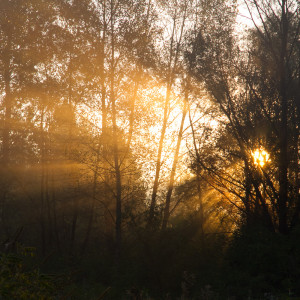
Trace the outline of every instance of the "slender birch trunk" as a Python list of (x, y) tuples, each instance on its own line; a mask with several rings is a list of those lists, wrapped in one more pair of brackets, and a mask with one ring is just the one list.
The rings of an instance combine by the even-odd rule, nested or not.
[(288, 137), (287, 122), (288, 106), (287, 99), (286, 68), (287, 52), (288, 24), (286, 6), (286, 0), (281, 1), (281, 25), (282, 29), (281, 42), (281, 50), (279, 67), (280, 69), (280, 98), (281, 112), (280, 141), (279, 140), (280, 147), (279, 170), (279, 201), (278, 205), (279, 213), (278, 215), (279, 219), (279, 231), (282, 233), (287, 233), (288, 226), (287, 221), (287, 213), (288, 191)]
[[(107, 117), (106, 96), (106, 92), (105, 79), (106, 81), (105, 72), (105, 51), (107, 27), (106, 18), (106, 0), (103, 0), (103, 31), (101, 41), (100, 56), (101, 54), (100, 67), (100, 75), (101, 97), (101, 104), (100, 102), (102, 121), (102, 142), (104, 145), (104, 150), (103, 154), (106, 158), (107, 138)], [(99, 141), (96, 156), (96, 164), (93, 176), (92, 199), (91, 198), (92, 204), (91, 202), (90, 212), (87, 229), (83, 243), (81, 249), (81, 256), (83, 257), (86, 249), (88, 245), (91, 234), (94, 221), (94, 213), (96, 201), (96, 195), (99, 169), (100, 157), (100, 147), (101, 141)], [(105, 186), (103, 192), (106, 196), (106, 189)]]
[(185, 89), (184, 106), (182, 114), (181, 122), (180, 127), (178, 134), (176, 147), (171, 171), (170, 176), (168, 187), (164, 211), (164, 214), (162, 224), (162, 230), (166, 229), (170, 215), (170, 208), (171, 198), (173, 190), (175, 179), (176, 170), (178, 162), (179, 153), (180, 151), (180, 147), (182, 139), (183, 131), (184, 124), (187, 112), (188, 100), (188, 90), (187, 86)]
[(110, 85), (111, 89), (110, 94), (110, 98), (112, 109), (113, 136), (113, 153), (115, 178), (116, 198), (116, 222), (115, 226), (116, 250), (116, 261), (118, 265), (121, 253), (122, 233), (122, 187), (120, 166), (119, 159), (118, 138), (117, 115), (116, 109), (115, 88), (115, 48), (114, 11), (115, 7), (114, 5), (114, 1), (111, 1), (111, 14), (110, 18), (111, 28), (111, 72)]
[(177, 43), (174, 56), (173, 55), (173, 51), (176, 26), (177, 14), (176, 12), (173, 18), (173, 25), (170, 44), (170, 55), (168, 71), (166, 96), (165, 100), (163, 121), (160, 138), (157, 155), (155, 176), (150, 205), (148, 222), (148, 226), (153, 226), (156, 205), (157, 195), (159, 185), (159, 181), (161, 166), (162, 162), (161, 162), (163, 147), (167, 125), (169, 110), (169, 106), (171, 91), (173, 84), (179, 56), (181, 43), (182, 38), (185, 24), (186, 14), (186, 9), (185, 9), (183, 18), (180, 30), (179, 39)]
[(200, 216), (201, 220), (200, 227), (201, 225), (200, 231), (202, 235), (203, 240), (204, 238), (204, 211), (202, 197), (201, 193), (200, 176), (200, 154), (197, 148), (196, 141), (195, 131), (194, 128), (190, 113), (190, 109), (189, 112), (189, 120), (192, 133), (193, 144), (196, 156), (197, 164), (197, 187), (199, 204)]

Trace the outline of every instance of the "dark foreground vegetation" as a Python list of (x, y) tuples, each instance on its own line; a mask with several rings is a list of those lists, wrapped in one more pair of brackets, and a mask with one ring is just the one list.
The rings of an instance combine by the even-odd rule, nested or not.
[(35, 249), (16, 245), (16, 248), (8, 253), (1, 252), (1, 277), (0, 286), (2, 299), (299, 299), (300, 273), (300, 256), (299, 227), (286, 236), (271, 233), (261, 226), (238, 230), (231, 239), (223, 235), (214, 236), (208, 234), (204, 237), (199, 234), (199, 222), (190, 220), (177, 225), (161, 234), (141, 233), (137, 237), (136, 232), (128, 232), (121, 256), (117, 265), (111, 248), (103, 241), (93, 242), (93, 247), (85, 257), (65, 255), (54, 251), (46, 257), (37, 256)]
[[(189, 299), (300, 299), (300, 9), (298, 0), (243, 0), (241, 10), (235, 1), (207, 0), (0, 0), (0, 299)], [(237, 26), (240, 17), (251, 24), (247, 29)]]

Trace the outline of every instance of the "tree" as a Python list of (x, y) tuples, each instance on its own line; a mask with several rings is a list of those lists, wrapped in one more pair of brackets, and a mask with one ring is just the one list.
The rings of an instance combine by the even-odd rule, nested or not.
[[(282, 233), (287, 233), (291, 227), (298, 214), (295, 203), (299, 196), (294, 193), (298, 185), (296, 178), (299, 171), (295, 170), (295, 165), (293, 161), (297, 155), (297, 136), (299, 135), (297, 122), (298, 114), (295, 101), (295, 89), (289, 89), (297, 80), (297, 50), (295, 42), (299, 33), (299, 25), (296, 6), (291, 2), (282, 1), (278, 4), (253, 2), (254, 7), (259, 17), (260, 24), (256, 23), (250, 3), (246, 1), (251, 16), (255, 26), (250, 35), (249, 47), (244, 53), (236, 46), (232, 32), (232, 19), (229, 13), (228, 18), (216, 19), (216, 27), (224, 25), (222, 30), (212, 31), (210, 37), (200, 30), (193, 42), (193, 49), (188, 56), (194, 75), (201, 80), (227, 119), (228, 137), (232, 139), (231, 145), (222, 144), (221, 150), (229, 155), (225, 157), (236, 164), (241, 171), (239, 179), (227, 172), (214, 172), (218, 169), (211, 169), (211, 173), (221, 179), (218, 184), (223, 191), (228, 191), (239, 198), (241, 202), (241, 209), (248, 222), (252, 217), (257, 218), (271, 230), (278, 230)], [(253, 156), (254, 150), (262, 147), (270, 154), (270, 162), (264, 165), (260, 165), (255, 162)]]
[[(155, 222), (154, 221), (159, 183), (160, 174), (162, 162), (162, 155), (164, 143), (170, 111), (170, 103), (173, 89), (176, 77), (178, 77), (178, 72), (180, 69), (180, 63), (182, 56), (183, 39), (186, 28), (186, 23), (189, 7), (187, 0), (180, 3), (172, 3), (172, 5), (167, 7), (162, 6), (162, 8), (168, 12), (171, 23), (171, 31), (168, 42), (169, 44), (165, 46), (164, 51), (166, 54), (167, 60), (162, 60), (162, 68), (167, 70), (166, 72), (162, 72), (166, 86), (166, 92), (164, 104), (163, 117), (157, 154), (155, 169), (155, 175), (151, 197), (149, 213), (148, 225), (153, 226)], [(177, 162), (179, 149), (182, 135), (183, 125), (186, 113), (186, 105), (185, 107), (179, 132), (179, 136), (174, 158), (174, 162), (171, 173), (168, 195), (166, 199), (165, 216), (163, 223), (165, 228), (166, 226), (169, 215), (169, 208)], [(183, 100), (187, 102), (187, 99)]]

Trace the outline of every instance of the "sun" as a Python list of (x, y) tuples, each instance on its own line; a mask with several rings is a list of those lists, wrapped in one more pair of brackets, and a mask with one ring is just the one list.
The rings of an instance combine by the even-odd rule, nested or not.
[(252, 155), (254, 162), (254, 164), (257, 166), (263, 167), (266, 163), (270, 161), (270, 154), (261, 147), (258, 149), (256, 149), (253, 153), (252, 151)]

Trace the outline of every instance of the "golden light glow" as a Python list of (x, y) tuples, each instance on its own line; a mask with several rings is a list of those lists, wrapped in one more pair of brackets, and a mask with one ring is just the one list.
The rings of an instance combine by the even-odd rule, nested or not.
[(254, 160), (254, 164), (257, 166), (263, 167), (266, 163), (270, 161), (270, 157), (269, 153), (264, 150), (265, 149), (260, 148), (251, 153)]

